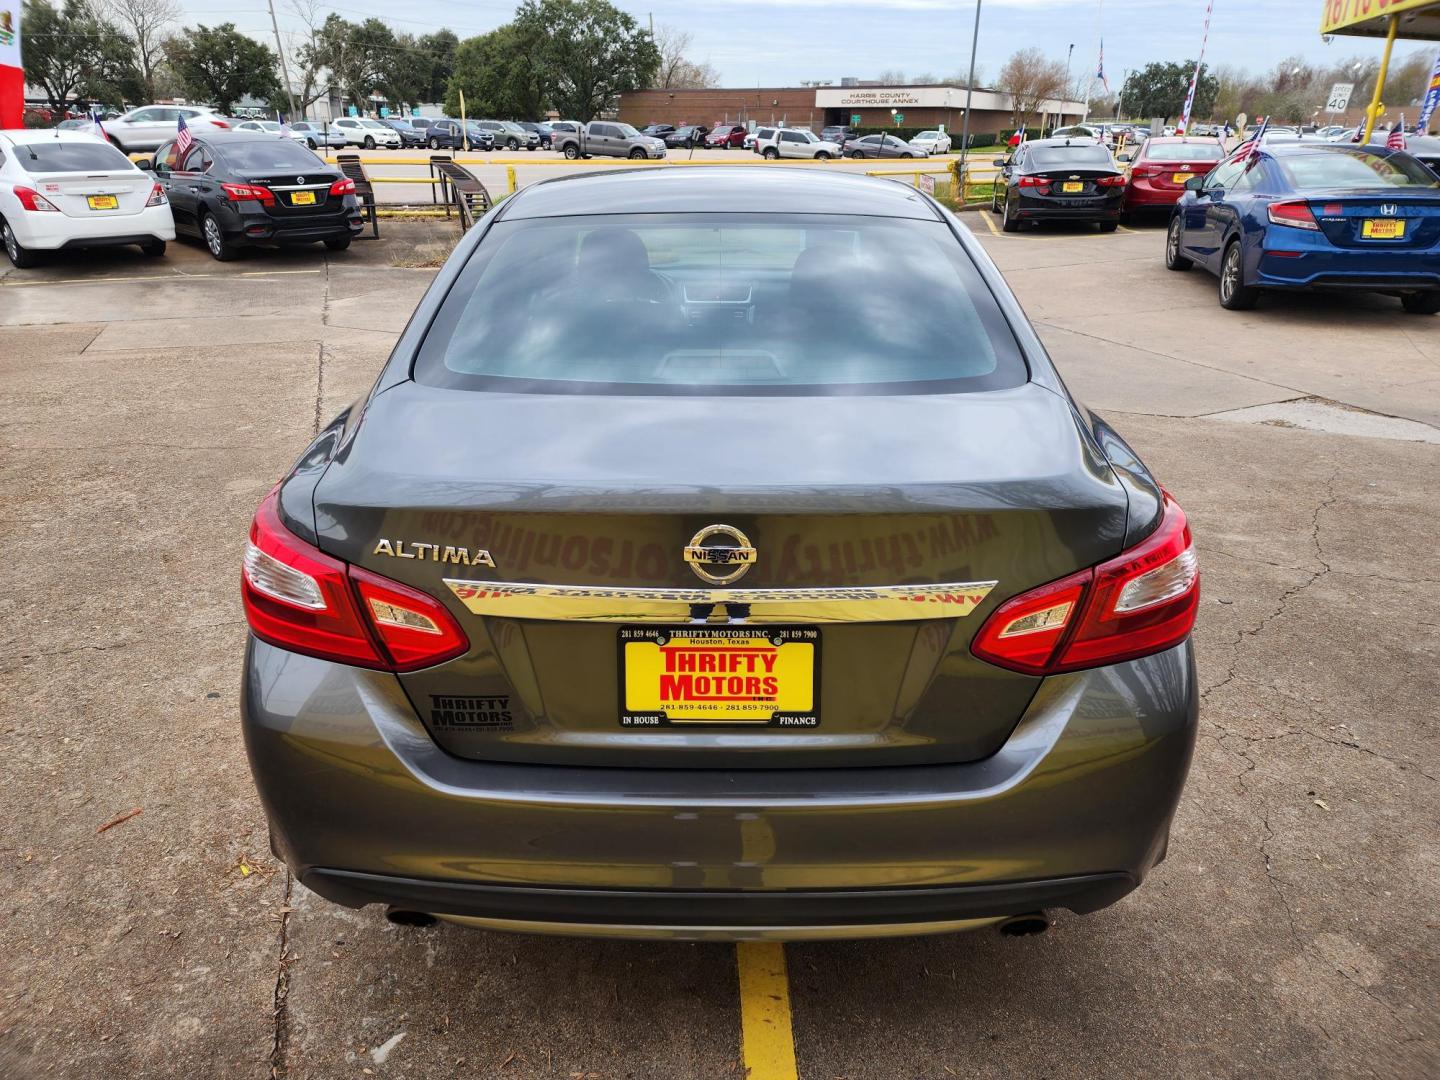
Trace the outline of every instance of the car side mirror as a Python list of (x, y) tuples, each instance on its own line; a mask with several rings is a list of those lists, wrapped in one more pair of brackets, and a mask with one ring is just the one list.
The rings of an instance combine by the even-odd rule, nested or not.
[(154, 171), (154, 164), (148, 159), (143, 159), (136, 162), (137, 167), (144, 171)]
[(1202, 176), (1193, 176), (1186, 181), (1184, 186), (1188, 190), (1197, 193), (1201, 191), (1205, 178), (1202, 174)]
[(1126, 153), (1122, 153), (1116, 156), (1118, 161), (1128, 163), (1132, 161), (1132, 155)]
[(1002, 158), (1003, 159), (995, 159), (991, 162), (995, 167), (1003, 168), (1007, 166), (1007, 160)]

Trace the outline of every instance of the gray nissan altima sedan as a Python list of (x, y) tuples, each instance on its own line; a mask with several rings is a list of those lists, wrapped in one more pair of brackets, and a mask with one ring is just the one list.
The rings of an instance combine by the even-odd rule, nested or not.
[(1161, 858), (1193, 750), (1198, 701), (1191, 638), (1200, 584), (1187, 518), (1116, 431), (1072, 400), (1004, 280), (965, 228), (927, 195), (895, 183), (823, 171), (722, 168), (610, 172), (538, 183), (506, 200), (465, 237), (420, 304), (370, 394), (332, 421), (256, 511), (241, 582), (250, 629), (243, 689), (244, 734), (276, 852), (305, 886), (340, 905), (388, 904), (392, 918), (540, 932), (688, 938), (806, 938), (928, 933), (1001, 922), (1015, 933), (1042, 928), (1046, 908), (1091, 913), (1130, 893)]

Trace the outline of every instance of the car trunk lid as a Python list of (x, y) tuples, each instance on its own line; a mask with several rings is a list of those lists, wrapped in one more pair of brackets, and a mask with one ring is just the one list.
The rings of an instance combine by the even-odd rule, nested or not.
[(1336, 246), (1347, 248), (1426, 248), (1440, 244), (1440, 191), (1401, 192), (1392, 187), (1377, 190), (1330, 195), (1313, 195), (1308, 198), (1310, 208), (1322, 232)]
[(32, 174), (31, 186), (68, 218), (99, 218), (133, 215), (143, 211), (156, 183), (149, 174), (132, 169), (118, 169), (83, 173), (63, 172)]
[[(978, 394), (899, 397), (753, 398), (723, 413), (712, 400), (461, 393), (406, 383), (380, 394), (315, 491), (317, 537), (325, 551), (434, 595), (457, 615), (473, 647), (460, 659), (399, 677), (418, 712), (447, 751), (470, 758), (657, 767), (790, 767), (968, 761), (993, 754), (1022, 714), (1040, 680), (981, 663), (967, 646), (986, 615), (1009, 596), (1112, 556), (1123, 546), (1127, 507), (1122, 488), (1062, 398), (1036, 385)], [(761, 653), (786, 666), (799, 664), (800, 698), (785, 692), (774, 706), (744, 704), (766, 722), (683, 723), (653, 701), (661, 673), (728, 677), (719, 684), (679, 687), (680, 697), (768, 697), (772, 688), (744, 681), (770, 673)], [(707, 525), (737, 529), (756, 551), (754, 563), (730, 584), (702, 581), (683, 555)], [(746, 605), (715, 602), (738, 592), (748, 593)], [(687, 648), (700, 667), (675, 659)]]

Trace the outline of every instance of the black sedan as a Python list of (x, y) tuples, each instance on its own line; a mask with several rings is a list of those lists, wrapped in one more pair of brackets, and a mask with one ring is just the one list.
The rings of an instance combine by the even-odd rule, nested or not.
[(1103, 233), (1116, 230), (1125, 197), (1125, 178), (1106, 147), (1093, 139), (1061, 138), (1028, 141), (1018, 145), (1009, 158), (994, 161), (1001, 171), (992, 196), (992, 211), (1002, 215), (1002, 230), (1016, 232), (1024, 221), (1070, 221), (1097, 224)]
[(675, 129), (662, 137), (667, 148), (675, 149), (696, 146), (703, 146), (706, 132), (706, 128), (696, 125), (688, 125)]
[(382, 118), (381, 122), (393, 129), (400, 135), (402, 148), (424, 147), (426, 140), (426, 133), (412, 125), (405, 119), (393, 117)]
[(173, 140), (158, 148), (152, 166), (169, 199), (177, 233), (200, 237), (217, 260), (228, 261), (244, 246), (323, 242), (330, 250), (344, 250), (363, 227), (354, 182), (299, 144), (263, 133), (223, 131), (198, 136), (182, 157)]
[(1132, 891), (1164, 856), (1196, 736), (1199, 695), (1190, 636), (1199, 602), (1199, 572), (1187, 516), (1108, 423), (1077, 406), (1000, 274), (970, 232), (925, 193), (884, 180), (814, 169), (605, 169), (525, 186), (484, 218), (441, 269), (369, 394), (314, 434), (296, 427), (300, 460), (257, 509), (240, 582), (251, 635), (239, 666), (244, 739), (277, 856), (306, 888), (341, 905), (391, 904), (391, 920), (633, 937), (856, 937), (1008, 925), (1011, 933), (1043, 931), (1047, 907), (1091, 913)]

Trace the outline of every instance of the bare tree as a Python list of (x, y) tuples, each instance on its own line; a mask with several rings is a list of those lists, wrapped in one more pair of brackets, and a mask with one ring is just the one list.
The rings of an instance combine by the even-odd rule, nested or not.
[(164, 61), (163, 47), (183, 12), (177, 0), (108, 0), (108, 8), (113, 17), (135, 42), (135, 58), (141, 73), (146, 101), (154, 101), (156, 96), (156, 70)]
[(1013, 117), (1016, 125), (1038, 112), (1042, 101), (1061, 98), (1065, 92), (1066, 73), (1064, 64), (1056, 60), (1047, 59), (1038, 48), (1031, 47), (1017, 51), (1006, 61), (997, 80), (997, 88), (1011, 95), (1013, 100)]
[(291, 71), (296, 104), (303, 117), (307, 113), (309, 106), (328, 94), (330, 88), (327, 69), (324, 61), (325, 51), (320, 39), (325, 15), (319, 0), (290, 0), (288, 5), (295, 18), (304, 26), (301, 30), (287, 33), (286, 61)]
[(655, 78), (655, 89), (679, 89), (708, 88), (720, 85), (718, 73), (709, 63), (698, 63), (686, 58), (693, 42), (692, 35), (688, 32), (662, 26), (655, 32), (655, 42), (661, 56), (661, 62)]

